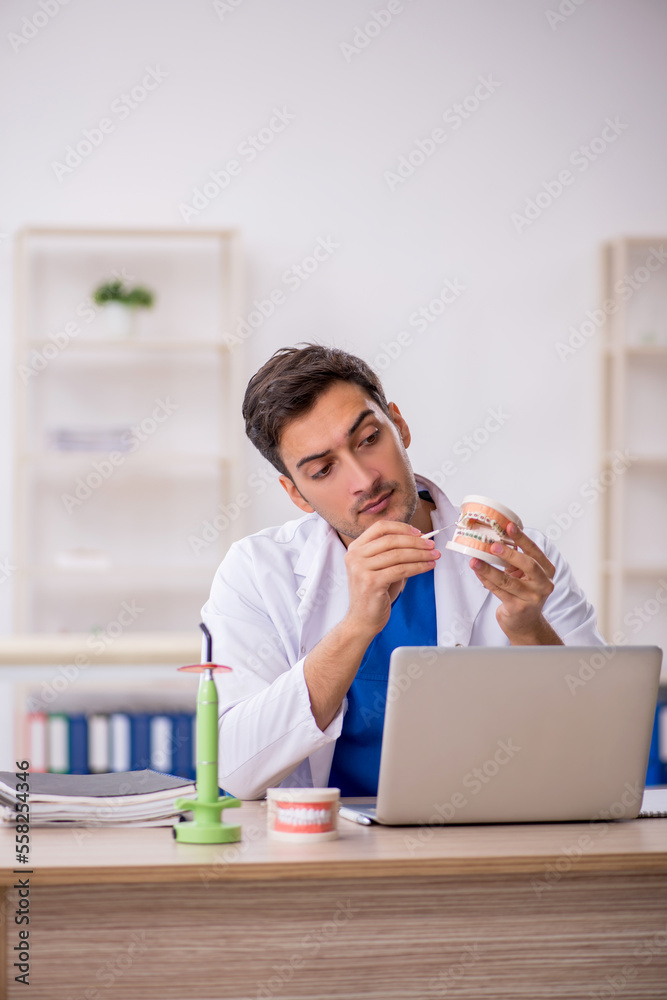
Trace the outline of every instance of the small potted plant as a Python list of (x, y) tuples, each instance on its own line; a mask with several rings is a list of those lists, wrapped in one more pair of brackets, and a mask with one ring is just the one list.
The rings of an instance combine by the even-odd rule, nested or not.
[(94, 292), (93, 299), (97, 305), (103, 306), (104, 314), (109, 335), (119, 337), (130, 337), (134, 331), (136, 314), (138, 309), (152, 307), (154, 300), (154, 294), (141, 285), (129, 290), (120, 279), (100, 285)]

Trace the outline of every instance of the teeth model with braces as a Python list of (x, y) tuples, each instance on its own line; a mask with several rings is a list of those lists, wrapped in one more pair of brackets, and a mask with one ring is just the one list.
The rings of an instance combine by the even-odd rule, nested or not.
[(522, 531), (523, 525), (517, 514), (510, 509), (489, 498), (477, 495), (464, 496), (461, 506), (461, 514), (457, 522), (453, 539), (445, 544), (447, 548), (478, 558), (497, 568), (505, 570), (508, 565), (499, 557), (490, 552), (493, 542), (499, 542), (510, 548), (516, 548), (516, 543), (507, 535), (507, 525), (512, 520)]

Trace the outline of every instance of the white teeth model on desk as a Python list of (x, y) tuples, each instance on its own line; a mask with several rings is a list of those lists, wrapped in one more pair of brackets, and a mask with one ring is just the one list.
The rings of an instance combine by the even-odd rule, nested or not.
[(335, 839), (339, 836), (338, 829), (338, 808), (340, 797), (339, 788), (277, 788), (267, 789), (268, 834), (270, 839), (296, 843), (313, 843)]

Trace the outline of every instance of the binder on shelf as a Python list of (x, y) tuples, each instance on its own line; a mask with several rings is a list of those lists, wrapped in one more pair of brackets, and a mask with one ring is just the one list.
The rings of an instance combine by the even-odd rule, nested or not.
[(131, 728), (129, 715), (124, 712), (116, 712), (111, 714), (109, 722), (110, 728), (110, 770), (114, 772), (123, 772), (131, 770)]
[(79, 714), (69, 715), (69, 774), (88, 774), (88, 727), (85, 715)]
[(178, 713), (173, 716), (173, 740), (172, 767), (171, 772), (181, 777), (194, 780), (196, 772), (193, 767), (192, 752), (193, 714), (185, 713)]
[(167, 715), (158, 714), (149, 717), (150, 755), (149, 769), (164, 773), (172, 773), (173, 745), (173, 719)]
[(55, 773), (68, 773), (70, 768), (69, 739), (69, 720), (67, 716), (61, 713), (53, 713), (48, 716), (47, 732), (48, 736), (47, 743), (48, 749), (49, 771)]
[(190, 731), (191, 735), (190, 740), (190, 765), (194, 774), (196, 774), (197, 756), (197, 750), (196, 715), (193, 715), (190, 723)]
[(102, 714), (94, 714), (88, 717), (88, 768), (91, 773), (104, 773), (111, 771), (110, 746), (110, 723), (109, 716)]
[(661, 719), (664, 709), (667, 709), (667, 705), (658, 703), (655, 714), (649, 753), (649, 758), (646, 779), (646, 787), (653, 787), (663, 784), (664, 766), (660, 756), (660, 731)]
[(661, 784), (667, 785), (667, 703), (659, 703), (657, 711), (658, 745), (658, 753), (661, 769)]
[(130, 715), (131, 746), (130, 765), (130, 770), (142, 770), (148, 768), (150, 763), (150, 717), (148, 713), (136, 713)]
[(26, 735), (25, 740), (26, 758), (30, 763), (30, 772), (35, 773), (42, 773), (48, 771), (47, 736), (48, 721), (46, 713), (40, 712), (30, 712), (26, 717)]

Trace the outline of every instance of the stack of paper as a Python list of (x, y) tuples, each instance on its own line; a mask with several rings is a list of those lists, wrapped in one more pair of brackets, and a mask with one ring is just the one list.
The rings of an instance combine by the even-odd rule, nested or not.
[(183, 814), (174, 807), (175, 799), (183, 797), (195, 798), (195, 782), (144, 768), (144, 770), (81, 775), (49, 773), (28, 773), (27, 815), (24, 806), (26, 795), (22, 785), (19, 798), (16, 791), (17, 778), (13, 772), (0, 771), (0, 822), (15, 823), (18, 817), (34, 826), (70, 825), (85, 826), (170, 826)]

